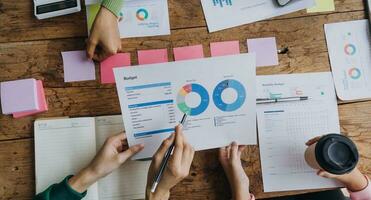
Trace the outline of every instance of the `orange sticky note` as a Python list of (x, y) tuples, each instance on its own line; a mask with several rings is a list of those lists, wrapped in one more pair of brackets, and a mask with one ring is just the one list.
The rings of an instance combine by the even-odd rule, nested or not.
[(20, 118), (36, 114), (44, 112), (48, 110), (47, 102), (46, 101), (45, 94), (42, 81), (41, 80), (37, 80), (37, 90), (38, 100), (39, 110), (30, 112), (23, 112), (13, 113), (13, 117), (16, 118)]
[(168, 62), (168, 56), (167, 49), (155, 49), (151, 50), (142, 50), (138, 51), (138, 61), (139, 65), (147, 64), (151, 64)]
[(119, 53), (109, 57), (100, 63), (101, 77), (101, 83), (104, 84), (115, 83), (113, 68), (126, 66), (130, 66), (131, 64), (130, 53)]
[(220, 56), (231, 55), (240, 54), (240, 52), (239, 41), (228, 41), (224, 42), (218, 42), (210, 43), (210, 47), (211, 55), (212, 57), (216, 56)]
[(174, 58), (176, 61), (193, 59), (202, 58), (204, 58), (203, 46), (201, 45), (193, 45), (195, 46), (178, 47), (173, 49), (174, 54)]

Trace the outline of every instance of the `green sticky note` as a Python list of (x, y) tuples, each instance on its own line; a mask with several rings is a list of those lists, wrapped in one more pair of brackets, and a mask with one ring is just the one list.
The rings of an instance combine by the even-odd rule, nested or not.
[(335, 7), (334, 0), (315, 0), (316, 4), (316, 6), (312, 8), (307, 9), (307, 12), (310, 13), (319, 12), (323, 12), (334, 11), (335, 9)]
[(99, 2), (98, 4), (94, 4), (87, 6), (87, 16), (88, 30), (90, 33), (90, 30), (94, 22), (94, 20), (96, 16), (99, 11), (100, 7), (100, 6)]

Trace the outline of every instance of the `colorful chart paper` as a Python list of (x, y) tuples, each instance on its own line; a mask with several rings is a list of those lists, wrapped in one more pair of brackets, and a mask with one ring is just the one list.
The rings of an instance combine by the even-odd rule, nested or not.
[(20, 118), (36, 114), (44, 112), (48, 110), (48, 106), (46, 101), (45, 94), (42, 82), (41, 80), (37, 80), (37, 90), (38, 100), (39, 110), (31, 112), (25, 112), (13, 113), (13, 117), (16, 118)]
[[(138, 159), (151, 157), (155, 153), (162, 141), (174, 132), (174, 128), (187, 112), (188, 116), (184, 128), (184, 132), (190, 144), (197, 150), (201, 150), (225, 146), (236, 140), (241, 144), (256, 144), (256, 111), (255, 81), (256, 75), (255, 54), (239, 54), (235, 55), (214, 57), (155, 64), (141, 67), (123, 67), (114, 69), (116, 84), (122, 110), (124, 123), (129, 145), (144, 144), (146, 148), (132, 158)], [(249, 130), (248, 133), (240, 130)]]
[(256, 54), (256, 63), (257, 67), (264, 66), (270, 66), (277, 65), (279, 64), (277, 50), (276, 41), (275, 37), (269, 37), (267, 38), (263, 38), (249, 39), (247, 40), (248, 52), (252, 54), (252, 52)]
[(218, 42), (210, 43), (210, 49), (212, 58), (213, 57), (218, 56), (222, 56), (231, 55), (240, 54), (240, 52), (239, 41), (228, 41), (224, 42)]
[(335, 7), (334, 0), (315, 0), (316, 4), (316, 6), (312, 8), (307, 9), (307, 12), (310, 13), (319, 12), (323, 12), (334, 11), (335, 9)]
[(168, 56), (167, 49), (155, 49), (151, 50), (142, 50), (138, 51), (138, 61), (139, 65), (147, 64), (151, 64), (168, 62)]
[(108, 58), (101, 62), (100, 66), (101, 74), (101, 83), (104, 84), (115, 83), (113, 71), (113, 68), (126, 66), (130, 66), (131, 64), (130, 53), (118, 53)]
[(37, 84), (35, 79), (25, 79), (21, 80), (18, 80), (5, 82), (1, 82), (0, 86), (1, 98), (1, 105), (3, 114), (10, 114), (18, 112), (31, 112), (39, 110), (38, 98), (37, 91)]
[(193, 59), (202, 58), (204, 57), (203, 46), (201, 45), (193, 45), (195, 46), (178, 47), (173, 49), (174, 54), (174, 58), (176, 61)]
[(95, 72), (95, 66), (93, 61), (89, 60), (86, 56), (86, 52), (84, 51), (69, 51), (67, 52), (62, 52), (63, 63), (64, 69), (64, 78), (65, 82), (83, 81), (90, 80), (94, 80), (96, 79)]

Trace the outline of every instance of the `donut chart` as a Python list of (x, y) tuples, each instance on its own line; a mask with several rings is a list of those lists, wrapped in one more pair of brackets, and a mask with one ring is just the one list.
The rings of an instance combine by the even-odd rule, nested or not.
[(355, 80), (360, 78), (361, 77), (361, 73), (360, 69), (353, 67), (355, 68), (352, 68), (348, 70), (348, 74), (351, 78)]
[[(190, 84), (188, 84), (182, 87), (179, 91), (177, 97), (177, 105), (181, 112), (185, 113), (192, 116), (198, 115), (204, 112), (207, 108), (209, 104), (209, 99), (210, 99), (207, 91), (204, 87), (198, 84), (194, 83)], [(190, 107), (186, 104), (185, 99), (188, 94), (192, 93), (193, 92), (199, 95), (201, 100), (198, 106), (193, 108)]]
[[(230, 112), (234, 111), (238, 109), (244, 104), (246, 97), (246, 91), (244, 87), (239, 81), (231, 79), (227, 79), (219, 83), (215, 88), (213, 92), (213, 99), (215, 106), (221, 110), (221, 111)], [(224, 102), (222, 98), (222, 94), (225, 89), (228, 89), (226, 88), (230, 88), (235, 90), (237, 94), (237, 97), (235, 101), (229, 104)]]

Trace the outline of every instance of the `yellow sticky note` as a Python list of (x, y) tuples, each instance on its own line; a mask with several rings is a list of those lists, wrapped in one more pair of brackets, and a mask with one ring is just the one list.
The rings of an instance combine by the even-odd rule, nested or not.
[(89, 32), (94, 22), (94, 20), (96, 16), (99, 11), (100, 7), (100, 4), (95, 4), (87, 6), (87, 20), (88, 26), (88, 30)]
[(315, 0), (316, 4), (316, 6), (312, 8), (307, 9), (307, 11), (308, 13), (321, 12), (334, 11), (335, 9), (335, 7), (334, 0)]

